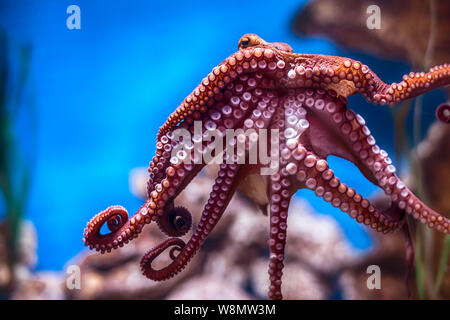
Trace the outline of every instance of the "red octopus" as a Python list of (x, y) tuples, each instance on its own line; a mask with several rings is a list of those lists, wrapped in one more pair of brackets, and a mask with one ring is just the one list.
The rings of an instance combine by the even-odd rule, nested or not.
[[(430, 208), (417, 198), (395, 174), (396, 169), (387, 153), (377, 145), (363, 118), (347, 107), (347, 96), (360, 93), (371, 103), (392, 104), (450, 84), (450, 64), (432, 67), (428, 72), (411, 73), (404, 76), (401, 82), (389, 85), (380, 80), (365, 64), (348, 58), (313, 54), (296, 54), (287, 43), (269, 43), (254, 34), (246, 34), (239, 41), (238, 50), (213, 69), (169, 117), (160, 129), (157, 137), (156, 154), (149, 165), (148, 200), (130, 219), (125, 208), (113, 205), (96, 215), (87, 225), (84, 234), (85, 245), (103, 253), (122, 246), (138, 236), (145, 224), (156, 221), (161, 230), (171, 237), (151, 250), (142, 258), (141, 267), (145, 276), (156, 281), (168, 279), (181, 272), (195, 254), (221, 217), (236, 189), (244, 178), (265, 190), (270, 217), (270, 256), (269, 269), (270, 285), (268, 295), (270, 299), (282, 299), (281, 285), (289, 203), (292, 196), (299, 188), (310, 188), (315, 194), (348, 214), (358, 222), (384, 233), (400, 230), (406, 238), (409, 272), (413, 261), (414, 253), (406, 219), (407, 214), (444, 233), (450, 234), (450, 220)], [(186, 209), (174, 206), (174, 199), (207, 163), (203, 161), (186, 162), (197, 154), (204, 155), (209, 154), (223, 158), (216, 180), (195, 231), (187, 243), (179, 238), (189, 230), (192, 224), (191, 215)], [(258, 157), (256, 162), (239, 162), (233, 152), (211, 153), (212, 143), (201, 139), (213, 132), (218, 133), (216, 139), (225, 141), (227, 129), (255, 130), (256, 134), (244, 137), (244, 155), (249, 157), (252, 150), (249, 140), (260, 141), (262, 129), (269, 133), (267, 145), (276, 140), (278, 147), (269, 154), (279, 161), (274, 165)], [(388, 210), (380, 210), (333, 174), (326, 160), (329, 155), (335, 155), (353, 162), (368, 180), (383, 189), (393, 202)], [(152, 269), (152, 261), (169, 247), (172, 263), (160, 270)], [(191, 139), (179, 141), (174, 133), (181, 128), (192, 135)], [(234, 151), (243, 137), (238, 135), (228, 143)], [(100, 230), (105, 221), (111, 232), (101, 235)], [(194, 129), (199, 122), (200, 133)], [(271, 174), (261, 174), (264, 168)]]

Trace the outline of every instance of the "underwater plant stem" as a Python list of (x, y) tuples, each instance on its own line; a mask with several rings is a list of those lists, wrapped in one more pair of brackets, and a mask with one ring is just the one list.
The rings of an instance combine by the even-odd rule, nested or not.
[(425, 71), (431, 64), (431, 63), (434, 52), (436, 37), (436, 21), (437, 23), (436, 14), (437, 14), (436, 9), (436, 5), (435, 0), (429, 0), (430, 12), (430, 32), (428, 40), (427, 46), (424, 57), (424, 65)]
[(424, 237), (423, 236), (424, 242), (424, 254), (423, 256), (425, 264), (425, 284), (429, 298), (435, 299), (434, 290), (435, 292), (434, 285), (433, 276), (435, 268), (434, 267), (434, 260), (433, 258), (435, 250), (434, 251), (435, 242), (435, 238), (434, 233), (431, 229), (426, 226), (421, 226)]
[[(421, 253), (417, 255), (417, 265), (421, 272), (420, 281), (422, 282), (420, 285), (423, 291), (421, 299), (429, 298), (434, 296), (433, 280), (431, 275), (431, 271), (434, 270), (433, 263), (434, 233), (430, 232), (426, 226), (418, 225), (417, 228), (417, 235), (420, 235), (416, 241), (420, 241)], [(415, 182), (416, 189), (419, 196), (427, 201), (428, 196), (423, 183), (423, 174), (419, 159), (412, 155), (411, 164)], [(423, 101), (421, 96), (415, 99), (414, 106), (413, 134), (414, 146), (419, 144), (421, 136), (421, 121), (422, 105)], [(416, 267), (416, 272), (420, 272), (419, 271)]]
[[(4, 201), (4, 209), (6, 229), (5, 235), (8, 247), (7, 254), (7, 258), (9, 270), (12, 276), (8, 283), (9, 291), (14, 286), (15, 278), (15, 274), (14, 270), (16, 262), (19, 257), (18, 243), (21, 223), (29, 194), (30, 178), (30, 170), (28, 166), (29, 161), (24, 162), (22, 153), (18, 147), (19, 143), (16, 134), (15, 122), (22, 108), (27, 107), (31, 112), (31, 106), (29, 102), (24, 106), (23, 102), (26, 92), (26, 86), (28, 82), (31, 57), (31, 46), (20, 46), (19, 51), (17, 73), (17, 80), (10, 75), (14, 74), (12, 66), (8, 58), (9, 48), (6, 33), (0, 27), (0, 195)], [(35, 124), (34, 117), (31, 122)], [(32, 134), (33, 140), (36, 134)]]
[(422, 96), (415, 98), (414, 105), (414, 115), (413, 132), (413, 136), (414, 146), (416, 146), (420, 143), (421, 131), (421, 124), (422, 104)]
[[(433, 270), (434, 234), (432, 233), (423, 226), (419, 225), (417, 229), (416, 234), (416, 246), (418, 250), (416, 257), (416, 274), (417, 286), (420, 299), (424, 299), (427, 292), (429, 297), (435, 297), (436, 288), (432, 288), (432, 281), (430, 271)], [(423, 65), (422, 67), (426, 69), (431, 63), (434, 52), (436, 33), (436, 5), (435, 0), (429, 0), (430, 14), (430, 31), (426, 50), (424, 54)], [(419, 144), (421, 137), (421, 119), (423, 99), (421, 95), (415, 99), (414, 106), (413, 129), (413, 137), (414, 147)], [(419, 161), (413, 161), (413, 170), (415, 178), (415, 184), (419, 195), (423, 198), (427, 198), (427, 193), (424, 187), (422, 173)]]
[(410, 100), (405, 100), (407, 101), (402, 102), (398, 108), (394, 108), (390, 109), (394, 124), (394, 157), (395, 161), (399, 166), (400, 171), (402, 170), (403, 156), (404, 152), (410, 151), (410, 142), (406, 133), (403, 129), (406, 125), (406, 120), (409, 113), (412, 105)]
[(425, 300), (425, 292), (423, 275), (424, 273), (422, 259), (422, 250), (421, 231), (420, 233), (417, 229), (415, 240), (416, 244), (415, 263), (415, 271), (416, 285), (419, 299), (423, 300), (424, 298)]
[(434, 288), (434, 295), (435, 297), (439, 297), (439, 292), (446, 272), (447, 266), (447, 262), (450, 255), (450, 236), (446, 235), (444, 239), (444, 242), (438, 267), (438, 271)]

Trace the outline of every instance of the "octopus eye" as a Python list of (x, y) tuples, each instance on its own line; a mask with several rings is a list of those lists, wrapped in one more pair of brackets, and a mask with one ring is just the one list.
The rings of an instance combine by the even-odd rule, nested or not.
[(238, 47), (240, 48), (244, 48), (248, 47), (250, 43), (250, 39), (247, 37), (243, 37), (239, 42), (239, 43)]

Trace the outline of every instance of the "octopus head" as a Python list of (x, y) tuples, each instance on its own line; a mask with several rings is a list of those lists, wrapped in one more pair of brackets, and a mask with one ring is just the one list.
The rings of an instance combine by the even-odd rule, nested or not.
[(254, 34), (244, 34), (246, 35), (242, 36), (238, 43), (238, 49), (241, 50), (246, 49), (252, 47), (257, 47), (277, 49), (277, 50), (286, 52), (290, 53), (294, 53), (292, 48), (289, 44), (281, 42), (277, 42), (269, 43), (264, 40), (260, 37)]

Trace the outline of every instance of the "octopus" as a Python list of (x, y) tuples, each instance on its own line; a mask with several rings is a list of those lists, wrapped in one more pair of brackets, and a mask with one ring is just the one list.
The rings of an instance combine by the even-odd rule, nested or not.
[[(360, 223), (382, 233), (398, 231), (404, 235), (409, 275), (414, 259), (414, 249), (407, 221), (408, 215), (434, 229), (450, 235), (450, 221), (423, 203), (396, 174), (396, 169), (387, 153), (377, 145), (364, 119), (347, 107), (347, 97), (359, 93), (370, 103), (393, 105), (398, 102), (450, 84), (450, 63), (433, 67), (427, 72), (410, 72), (398, 83), (386, 84), (364, 64), (349, 58), (316, 54), (298, 54), (286, 43), (269, 43), (254, 34), (246, 34), (238, 41), (238, 50), (217, 65), (181, 103), (160, 128), (157, 136), (156, 153), (149, 165), (148, 199), (131, 218), (124, 207), (115, 205), (97, 214), (86, 225), (83, 240), (88, 247), (104, 253), (123, 246), (139, 235), (145, 225), (154, 222), (169, 238), (145, 254), (141, 261), (141, 270), (147, 278), (157, 281), (169, 279), (182, 271), (194, 256), (220, 219), (237, 188), (252, 190), (257, 201), (269, 216), (269, 261), (268, 274), (270, 283), (267, 296), (271, 299), (282, 299), (282, 281), (287, 233), (287, 223), (290, 199), (298, 189), (307, 188)], [(177, 196), (207, 164), (203, 161), (185, 161), (199, 154), (204, 156), (208, 152), (218, 159), (219, 169), (201, 216), (189, 240), (185, 242), (180, 237), (186, 234), (193, 224), (190, 212), (173, 204)], [(342, 182), (328, 165), (326, 158), (331, 155), (338, 156), (353, 163), (368, 181), (381, 188), (390, 199), (390, 206), (384, 209), (378, 208), (354, 189)], [(267, 148), (277, 139), (277, 149), (269, 151), (279, 159), (275, 165), (259, 157), (254, 161), (239, 161), (235, 151), (242, 142), (241, 155), (250, 156), (253, 144), (249, 140), (262, 142), (262, 131), (268, 132)], [(221, 153), (211, 149), (213, 142), (224, 142), (229, 129), (253, 130), (254, 134), (243, 138), (241, 133), (225, 143), (232, 147)], [(165, 251), (171, 259), (167, 266), (157, 270), (152, 267), (152, 262)], [(180, 139), (174, 132), (181, 129), (193, 134), (190, 138)], [(441, 119), (448, 118), (448, 106), (437, 111)], [(216, 133), (214, 141), (204, 138), (212, 133)], [(105, 224), (109, 230), (105, 234), (102, 228)]]

